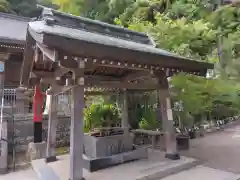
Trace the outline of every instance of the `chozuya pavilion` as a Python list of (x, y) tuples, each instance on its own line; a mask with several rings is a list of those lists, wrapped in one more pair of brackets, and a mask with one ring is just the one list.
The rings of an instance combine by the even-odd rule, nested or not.
[[(176, 147), (176, 140), (171, 106), (169, 94), (169, 86), (167, 78), (179, 72), (184, 72), (199, 76), (205, 76), (208, 69), (212, 69), (214, 65), (207, 63), (199, 62), (181, 57), (155, 47), (151, 38), (145, 34), (132, 31), (123, 28), (92, 20), (66, 14), (47, 8), (43, 8), (42, 16), (36, 21), (28, 22), (27, 35), (21, 77), (21, 86), (25, 88), (32, 88), (41, 84), (46, 84), (50, 87), (47, 93), (53, 97), (58, 94), (67, 90), (71, 89), (72, 103), (70, 150), (69, 180), (78, 180), (83, 179), (83, 168), (87, 160), (82, 157), (84, 144), (83, 124), (84, 92), (84, 88), (102, 88), (103, 90), (114, 89), (123, 91), (126, 94), (128, 90), (132, 90), (151, 91), (156, 90), (160, 92), (160, 104), (164, 136), (166, 143), (166, 158), (175, 159), (180, 159)], [(47, 162), (56, 159), (55, 156), (54, 146), (56, 134), (54, 110), (51, 110), (49, 117), (50, 126), (48, 135), (47, 150)], [(95, 159), (90, 159), (89, 162), (92, 166), (107, 163), (112, 163), (113, 159), (109, 156), (111, 158), (106, 160), (107, 157)], [(128, 138), (129, 134), (126, 130), (128, 126), (128, 121), (127, 108), (125, 107), (122, 124), (124, 131), (124, 136)], [(54, 108), (54, 101), (52, 101), (50, 110)], [(123, 104), (127, 105), (126, 98)]]

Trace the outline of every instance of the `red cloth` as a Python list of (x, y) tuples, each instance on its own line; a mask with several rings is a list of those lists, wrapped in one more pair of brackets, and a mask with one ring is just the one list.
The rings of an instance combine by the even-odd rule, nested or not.
[(36, 85), (34, 94), (33, 99), (33, 122), (40, 122), (42, 121), (42, 117), (43, 111), (42, 113), (43, 98), (43, 94), (42, 94), (39, 86), (37, 86)]

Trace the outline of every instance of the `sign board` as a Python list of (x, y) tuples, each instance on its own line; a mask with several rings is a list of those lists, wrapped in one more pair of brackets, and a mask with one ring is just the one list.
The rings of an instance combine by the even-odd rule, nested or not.
[(0, 61), (0, 73), (3, 73), (5, 69), (5, 66), (3, 61)]
[(173, 116), (172, 109), (168, 109), (167, 112), (167, 116), (169, 121), (172, 121), (173, 120)]

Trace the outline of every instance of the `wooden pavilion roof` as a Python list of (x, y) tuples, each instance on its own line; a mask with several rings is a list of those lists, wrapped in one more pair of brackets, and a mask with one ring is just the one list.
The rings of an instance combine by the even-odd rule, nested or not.
[(125, 86), (121, 83), (126, 80), (129, 82), (133, 79), (137, 79), (142, 76), (147, 76), (153, 72), (164, 72), (169, 76), (182, 71), (196, 75), (205, 76), (208, 69), (213, 69), (213, 64), (200, 62), (181, 57), (161, 49), (155, 48), (152, 39), (147, 35), (116, 26), (88, 19), (81, 17), (77, 17), (44, 7), (42, 15), (37, 21), (29, 22), (27, 32), (26, 47), (24, 55), (24, 60), (22, 68), (21, 81), (21, 85), (28, 87), (32, 86), (36, 79), (49, 83), (49, 79), (56, 80), (58, 85), (64, 85), (67, 78), (73, 76), (73, 69), (79, 67), (80, 62), (84, 62), (84, 76), (89, 87), (99, 84), (99, 80), (106, 82), (104, 87), (109, 86), (109, 82), (115, 82), (109, 87), (114, 88), (120, 87), (134, 89), (135, 86)]

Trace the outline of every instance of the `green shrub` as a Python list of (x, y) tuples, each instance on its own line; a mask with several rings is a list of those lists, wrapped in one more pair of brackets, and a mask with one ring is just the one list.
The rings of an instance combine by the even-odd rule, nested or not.
[(84, 128), (85, 132), (88, 132), (95, 128), (102, 127), (106, 127), (113, 126), (117, 125), (120, 121), (120, 116), (119, 109), (113, 104), (108, 104), (105, 103), (101, 104), (92, 104), (87, 108), (85, 108), (84, 115), (84, 123), (85, 121)]
[(144, 113), (142, 118), (141, 119), (139, 123), (139, 127), (140, 129), (151, 130), (155, 130), (159, 128), (161, 128), (161, 124), (160, 123), (156, 118), (156, 116), (153, 109), (147, 108)]

